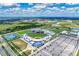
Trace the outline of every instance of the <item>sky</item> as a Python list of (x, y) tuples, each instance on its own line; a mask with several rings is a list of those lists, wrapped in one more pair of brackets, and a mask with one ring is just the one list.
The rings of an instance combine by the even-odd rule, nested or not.
[(0, 3), (0, 17), (79, 17), (79, 4), (75, 3)]

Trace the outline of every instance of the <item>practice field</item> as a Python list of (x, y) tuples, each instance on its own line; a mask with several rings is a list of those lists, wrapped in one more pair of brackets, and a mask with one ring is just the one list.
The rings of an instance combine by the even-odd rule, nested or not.
[(27, 48), (28, 43), (25, 42), (19, 39), (14, 40), (12, 41), (13, 43), (14, 44), (22, 50), (26, 48)]
[(11, 46), (14, 52), (19, 55), (24, 56), (29, 56), (27, 55), (31, 54), (32, 48), (28, 45), (29, 44), (19, 39), (15, 39), (17, 40), (10, 41), (9, 43)]
[(36, 39), (40, 39), (46, 36), (46, 34), (40, 33), (36, 33), (30, 32), (32, 33), (28, 33), (28, 37), (29, 36)]

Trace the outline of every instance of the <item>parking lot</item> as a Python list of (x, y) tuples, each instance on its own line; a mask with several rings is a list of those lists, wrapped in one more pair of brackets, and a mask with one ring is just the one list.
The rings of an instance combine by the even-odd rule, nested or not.
[[(5, 44), (3, 44), (3, 46), (0, 46), (0, 53), (2, 56), (7, 56), (5, 52), (3, 49), (5, 48), (10, 55), (10, 56), (14, 56), (15, 54), (12, 49), (9, 47), (8, 43), (0, 36), (0, 41), (2, 43), (4, 42)], [(5, 47), (3, 48), (3, 47)]]
[(68, 35), (60, 35), (56, 41), (52, 42), (46, 46), (44, 47), (40, 50), (33, 54), (32, 56), (73, 56), (78, 48), (77, 44), (78, 46), (78, 38), (71, 35), (67, 36)]

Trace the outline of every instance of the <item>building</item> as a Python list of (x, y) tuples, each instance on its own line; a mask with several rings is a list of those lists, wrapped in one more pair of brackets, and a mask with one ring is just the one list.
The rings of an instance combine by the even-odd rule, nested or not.
[(63, 31), (59, 34), (63, 35), (64, 33), (65, 35), (69, 33), (67, 31)]
[(72, 30), (71, 30), (70, 34), (79, 38), (79, 28), (72, 28)]

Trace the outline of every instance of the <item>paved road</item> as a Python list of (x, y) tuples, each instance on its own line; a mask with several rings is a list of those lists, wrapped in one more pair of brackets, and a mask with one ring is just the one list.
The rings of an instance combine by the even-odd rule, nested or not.
[(1, 45), (0, 48), (0, 53), (2, 56), (6, 56), (6, 54)]
[(43, 48), (39, 51), (33, 54), (32, 56), (70, 56), (74, 55), (76, 51), (78, 48), (78, 42), (77, 38), (72, 36), (60, 35), (58, 39), (56, 41), (52, 42)]
[[(5, 42), (5, 44), (3, 44), (3, 45), (7, 51), (10, 55), (10, 56), (14, 56), (15, 55), (13, 51), (9, 46), (5, 40), (0, 36), (0, 41), (1, 43)], [(1, 52), (1, 51), (0, 50), (0, 52)], [(3, 56), (3, 53), (2, 54)]]

